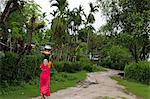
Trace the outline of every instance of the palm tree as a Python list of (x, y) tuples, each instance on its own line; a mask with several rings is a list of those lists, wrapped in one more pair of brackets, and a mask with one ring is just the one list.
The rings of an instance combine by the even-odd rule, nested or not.
[(68, 7), (68, 3), (67, 0), (51, 0), (50, 3), (51, 3), (51, 7), (55, 7), (57, 8), (56, 11), (53, 11), (54, 19), (52, 21), (51, 29), (52, 29), (54, 40), (55, 38), (56, 48), (57, 49), (59, 49), (60, 53), (58, 59), (59, 61), (62, 57), (63, 51), (63, 47), (64, 43), (63, 45), (64, 37), (65, 32), (66, 34), (67, 28), (67, 24), (65, 16), (66, 12), (66, 8)]
[[(94, 14), (99, 11), (98, 8), (100, 6), (95, 5), (94, 7), (93, 3), (90, 2), (89, 4), (90, 8), (90, 12), (88, 16), (84, 13), (85, 19), (86, 19), (85, 24), (84, 22), (86, 29), (87, 27), (86, 31), (87, 29), (87, 45), (89, 45), (89, 40), (90, 34), (89, 34), (91, 31), (92, 29), (92, 31), (95, 30), (92, 26), (92, 25), (95, 21), (95, 19)], [(90, 50), (87, 50), (87, 55), (89, 51)]]
[(87, 19), (87, 22), (93, 24), (95, 21), (94, 13), (98, 12), (99, 11), (98, 8), (100, 6), (94, 6), (93, 3), (90, 2), (89, 4), (90, 8), (90, 12)]
[(58, 12), (58, 10), (55, 11), (54, 9), (53, 12), (50, 13), (50, 15), (51, 15), (55, 18), (57, 16)]
[(79, 28), (83, 22), (82, 16), (83, 14), (83, 9), (81, 5), (80, 4), (79, 8), (75, 8), (71, 11), (68, 11), (68, 29), (71, 30), (71, 35), (72, 33), (71, 38), (72, 42), (70, 43), (73, 43), (69, 45), (74, 45), (69, 47), (73, 50), (71, 57), (74, 57), (74, 58), (71, 59), (75, 61), (76, 61), (76, 58), (74, 56), (76, 56), (76, 51), (75, 51), (78, 45), (78, 37), (79, 33), (77, 32), (79, 32)]
[(63, 15), (66, 9), (67, 6), (68, 8), (68, 4), (67, 0), (51, 0), (50, 3), (51, 3), (51, 7), (57, 7), (57, 9), (59, 13), (60, 16)]
[(74, 21), (76, 26), (80, 26), (81, 25), (83, 20), (82, 21), (82, 16), (84, 12), (82, 6), (80, 4), (79, 8), (75, 8), (73, 9), (74, 13), (74, 17), (73, 15), (74, 19)]

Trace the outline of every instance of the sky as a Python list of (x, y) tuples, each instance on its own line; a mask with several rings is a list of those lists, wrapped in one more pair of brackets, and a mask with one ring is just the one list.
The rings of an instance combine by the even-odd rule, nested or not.
[[(69, 9), (71, 9), (71, 10), (76, 7), (78, 8), (80, 4), (81, 5), (82, 5), (84, 10), (87, 15), (88, 15), (90, 10), (89, 3), (90, 2), (96, 3), (95, 2), (97, 1), (95, 0), (68, 0), (69, 5)], [(33, 0), (42, 7), (42, 12), (46, 12), (48, 16), (47, 15), (47, 19), (51, 22), (52, 18), (49, 14), (51, 12), (55, 9), (51, 7), (50, 9), (50, 5), (49, 1), (51, 0)], [(95, 14), (95, 18), (96, 20), (94, 24), (93, 25), (97, 31), (100, 27), (100, 26), (104, 25), (106, 22), (104, 16), (103, 17), (101, 12), (102, 11), (98, 12)]]

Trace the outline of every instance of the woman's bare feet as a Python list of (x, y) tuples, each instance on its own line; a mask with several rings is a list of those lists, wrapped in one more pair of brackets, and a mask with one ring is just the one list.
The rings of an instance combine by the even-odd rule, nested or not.
[(43, 96), (42, 94), (41, 99), (45, 99), (44, 94)]

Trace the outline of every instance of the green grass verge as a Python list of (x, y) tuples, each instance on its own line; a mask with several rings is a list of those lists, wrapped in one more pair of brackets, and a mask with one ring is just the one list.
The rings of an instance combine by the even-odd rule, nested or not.
[(150, 86), (148, 85), (143, 84), (131, 81), (125, 80), (115, 76), (114, 76), (111, 78), (119, 82), (117, 83), (124, 86), (125, 86), (127, 90), (128, 91), (136, 95), (138, 98), (143, 99), (150, 99)]
[[(25, 84), (25, 85), (21, 87), (21, 86), (14, 87), (10, 87), (6, 89), (5, 90), (5, 95), (0, 94), (0, 99), (31, 99), (32, 97), (36, 97), (40, 95), (39, 90), (39, 80), (39, 79), (32, 82), (29, 84)], [(86, 72), (82, 71), (83, 72), (71, 73), (60, 73), (55, 76), (52, 77), (51, 84), (51, 92), (54, 92), (59, 90), (62, 89), (69, 87), (74, 86), (78, 83), (77, 82), (84, 80), (86, 77)]]

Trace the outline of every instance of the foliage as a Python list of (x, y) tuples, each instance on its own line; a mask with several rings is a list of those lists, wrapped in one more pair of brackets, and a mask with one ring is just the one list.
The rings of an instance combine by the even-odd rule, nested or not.
[(83, 70), (89, 72), (93, 72), (102, 71), (105, 70), (101, 67), (97, 66), (94, 65), (94, 67), (90, 61), (89, 62), (87, 61), (80, 61), (72, 62), (66, 61), (62, 61), (60, 62), (54, 62), (54, 65), (57, 71), (60, 72), (64, 72), (73, 73), (78, 72)]
[(150, 95), (149, 97), (150, 87), (149, 85), (147, 85), (135, 82), (131, 81), (133, 82), (126, 80), (121, 79), (118, 77), (114, 76), (111, 78), (118, 81), (118, 84), (125, 86), (127, 90), (128, 91), (136, 95), (138, 97), (136, 98), (149, 99)]
[(65, 62), (54, 62), (54, 65), (57, 71), (60, 72), (67, 72), (72, 73), (83, 70), (82, 67), (79, 62), (71, 62), (67, 61)]
[(79, 62), (72, 62), (74, 63), (70, 62), (64, 62), (63, 71), (64, 72), (74, 73), (75, 72), (83, 70), (82, 69), (82, 67)]
[(22, 67), (20, 70), (21, 73), (20, 76), (23, 75), (22, 81), (23, 80), (24, 80), (28, 82), (28, 81), (32, 80), (38, 76), (39, 76), (40, 70), (39, 66), (40, 64), (41, 62), (42, 64), (42, 58), (44, 58), (40, 55), (36, 55), (38, 54), (34, 55), (30, 55), (24, 56), (22, 61), (21, 61), (19, 65)]
[(64, 62), (62, 61), (58, 62), (60, 61), (54, 61), (53, 63), (55, 68), (57, 71), (58, 72), (64, 72), (62, 70)]
[[(148, 25), (150, 20), (149, 19), (149, 14), (150, 8), (148, 5), (148, 0), (108, 0), (99, 0), (100, 4), (100, 6), (104, 15), (106, 16), (107, 23), (104, 27), (103, 25), (103, 29), (107, 35), (109, 35), (116, 38), (115, 41), (117, 41), (117, 44), (123, 45), (123, 46), (128, 48), (131, 53), (132, 57), (135, 62), (137, 62), (140, 60), (144, 60), (148, 58), (150, 40), (149, 37), (149, 28), (148, 30), (149, 25)], [(123, 36), (124, 34), (125, 36), (125, 37)], [(121, 39), (123, 40), (118, 40)]]
[[(42, 42), (48, 43), (45, 40), (45, 35), (47, 35), (47, 31), (49, 30), (45, 31), (44, 27), (46, 26), (46, 20), (45, 16), (46, 17), (44, 13), (42, 13), (40, 5), (39, 5), (33, 1), (29, 1), (24, 5), (23, 10), (23, 17), (24, 15), (26, 19), (24, 23), (25, 23), (24, 26), (25, 24), (24, 29), (24, 31), (26, 35), (25, 38), (26, 36), (26, 38), (28, 41), (29, 42), (33, 43), (38, 46), (41, 45)], [(28, 39), (27, 38), (27, 34), (31, 36), (28, 37)]]
[(101, 55), (104, 55), (102, 56), (101, 57), (101, 61), (100, 59), (99, 65), (102, 66), (110, 68), (123, 70), (126, 64), (128, 64), (128, 63), (130, 60), (130, 55), (127, 49), (123, 47), (114, 45), (111, 46), (107, 47), (106, 47), (102, 50)]
[[(6, 48), (3, 48), (3, 50), (8, 51), (12, 51), (18, 53), (23, 53), (25, 49), (26, 50), (30, 48), (26, 48), (32, 45), (30, 44), (33, 43), (34, 43), (38, 45), (40, 43), (40, 39), (41, 41), (43, 35), (40, 35), (43, 33), (39, 31), (41, 31), (45, 25), (45, 18), (41, 11), (41, 7), (36, 3), (32, 1), (28, 0), (26, 2), (18, 0), (14, 1), (10, 0), (6, 1), (6, 5), (9, 4), (11, 2), (16, 2), (23, 5), (22, 6), (17, 8), (18, 10), (8, 12), (8, 14), (7, 19), (5, 24), (7, 25), (4, 27), (9, 29), (6, 31), (5, 32), (4, 38), (8, 39), (7, 40), (6, 42), (2, 42), (7, 46), (7, 50)], [(4, 8), (7, 9), (8, 6), (7, 6)], [(15, 4), (11, 4), (11, 5), (15, 5), (17, 7)], [(14, 9), (15, 8), (11, 8), (9, 9)], [(2, 12), (5, 13), (5, 12), (6, 11)], [(4, 30), (3, 27), (2, 30)], [(7, 36), (7, 37), (5, 36), (6, 34)], [(32, 35), (33, 33), (33, 37)]]
[(81, 28), (83, 29), (79, 30), (79, 40), (81, 40), (83, 42), (87, 42), (87, 35), (88, 29), (86, 28)]
[(146, 61), (141, 61), (137, 63), (134, 63), (130, 64), (125, 67), (125, 76), (127, 79), (131, 79), (137, 81), (148, 84), (150, 84), (150, 62)]
[(15, 79), (16, 75), (15, 75), (17, 72), (17, 68), (16, 70), (17, 66), (14, 65), (18, 62), (17, 61), (18, 55), (14, 53), (6, 53), (4, 58), (3, 56), (0, 61), (2, 62), (0, 62), (1, 64), (1, 71), (0, 69), (1, 75), (1, 85), (3, 86), (4, 85), (8, 86), (10, 84), (14, 84), (11, 82), (15, 81), (16, 77)]
[(98, 6), (96, 5), (92, 5), (94, 4), (90, 2), (89, 4), (90, 8), (90, 12), (88, 16), (87, 21), (89, 23), (94, 23), (95, 21), (94, 13), (97, 12), (98, 12)]
[[(57, 17), (53, 19), (52, 22), (52, 26), (51, 26), (53, 34), (53, 38), (55, 41), (56, 45), (61, 46), (62, 46), (62, 42), (63, 44), (66, 36), (64, 36), (66, 29), (67, 28), (66, 23), (64, 18)], [(60, 43), (60, 41), (61, 41), (61, 42)]]
[(7, 87), (11, 85), (18, 85), (22, 83), (23, 82), (30, 82), (28, 81), (32, 80), (38, 76), (39, 76), (40, 70), (39, 66), (41, 62), (42, 58), (42, 56), (40, 55), (29, 55), (21, 56), (21, 60), (18, 64), (18, 60), (20, 56), (17, 54), (9, 52), (7, 52), (6, 54), (5, 52), (5, 57), (1, 58), (1, 85), (2, 87), (7, 86)]
[[(57, 8), (56, 13), (59, 13), (57, 15), (52, 21), (51, 29), (52, 29), (54, 39), (57, 40), (54, 42), (58, 43), (59, 46), (62, 46), (63, 41), (61, 40), (63, 40), (63, 36), (66, 31), (67, 27), (66, 20), (64, 16), (65, 14), (66, 8), (68, 5), (67, 1), (65, 0), (51, 0), (50, 3), (51, 3), (51, 7), (56, 7)], [(62, 41), (62, 43), (59, 42)]]
[(67, 0), (50, 0), (51, 6), (52, 7), (57, 7), (57, 11), (59, 12), (59, 15), (63, 15), (65, 10), (67, 9), (65, 8), (69, 5), (68, 4)]
[[(85, 54), (87, 49), (87, 44), (84, 42), (80, 42), (77, 48), (76, 47), (76, 51), (77, 61), (81, 61), (82, 59), (86, 59), (87, 58)], [(87, 60), (88, 62), (88, 59)]]

